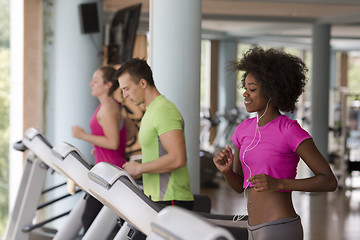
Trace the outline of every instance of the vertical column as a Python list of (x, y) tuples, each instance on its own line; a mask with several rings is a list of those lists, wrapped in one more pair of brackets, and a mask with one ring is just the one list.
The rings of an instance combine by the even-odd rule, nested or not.
[(42, 48), (42, 1), (34, 0), (24, 1), (24, 43), (24, 72), (26, 77), (24, 80), (24, 132), (30, 127), (34, 127), (41, 130), (42, 116), (41, 105), (42, 99)]
[(188, 166), (190, 173), (192, 192), (199, 193), (199, 149), (200, 95), (200, 70), (201, 36), (201, 0), (150, 0), (150, 29), (151, 63), (153, 71), (155, 82), (160, 92), (163, 94), (177, 106), (184, 117), (185, 123), (185, 132), (188, 162)]
[(236, 73), (228, 70), (229, 62), (236, 60), (237, 54), (237, 45), (236, 41), (228, 40), (220, 40), (219, 57), (219, 73), (218, 96), (218, 104), (219, 108), (218, 109), (221, 113), (225, 113), (230, 110), (236, 107)]
[(343, 88), (343, 87), (347, 88), (348, 86), (348, 64), (349, 66), (348, 54), (347, 52), (343, 52), (341, 53), (340, 64), (340, 87)]
[(21, 180), (22, 172), (19, 168), (19, 164), (22, 164), (23, 155), (21, 152), (14, 150), (12, 143), (19, 141), (23, 136), (23, 95), (24, 61), (24, 1), (20, 0), (10, 1), (10, 95), (9, 128), (10, 132), (9, 161), (9, 208), (11, 212), (15, 202), (18, 189)]
[[(219, 41), (217, 40), (211, 40), (211, 46), (210, 67), (210, 103), (209, 112), (211, 117), (215, 116), (218, 110), (218, 96), (219, 74)], [(217, 133), (216, 134), (217, 127), (213, 126), (210, 129), (209, 144), (213, 143), (213, 141)]]
[[(312, 29), (313, 38), (312, 49), (312, 77), (311, 112), (311, 134), (321, 154), (329, 161), (328, 153), (329, 125), (329, 103), (330, 81), (330, 25), (326, 24), (315, 24)], [(311, 222), (311, 216), (310, 214), (309, 219), (311, 232), (316, 232), (317, 228)], [(325, 204), (325, 194), (318, 199), (317, 206), (320, 204)], [(310, 213), (320, 209), (314, 209), (315, 205), (310, 203)]]
[(347, 154), (346, 144), (348, 133), (347, 120), (349, 116), (348, 103), (347, 105), (348, 93), (349, 93), (348, 88), (348, 61), (349, 61), (348, 57), (348, 53), (342, 52), (340, 60), (340, 77), (339, 81), (340, 97), (340, 110), (341, 108), (340, 115), (341, 127), (340, 156), (341, 156), (338, 176), (339, 186), (342, 187), (346, 187), (345, 179), (348, 175), (346, 157), (347, 159)]
[(330, 67), (330, 25), (326, 24), (314, 24), (312, 31), (313, 37), (312, 50), (313, 54), (312, 79), (312, 104), (311, 108), (312, 112), (311, 127), (311, 133), (319, 150), (328, 161), (328, 144), (329, 110), (329, 105)]
[(336, 93), (338, 88), (337, 79), (337, 71), (338, 71), (336, 63), (337, 63), (336, 58), (336, 51), (331, 51), (330, 58), (330, 84), (329, 107), (329, 126), (333, 128), (336, 120), (336, 112), (334, 107), (336, 104), (337, 103), (336, 98), (337, 97)]

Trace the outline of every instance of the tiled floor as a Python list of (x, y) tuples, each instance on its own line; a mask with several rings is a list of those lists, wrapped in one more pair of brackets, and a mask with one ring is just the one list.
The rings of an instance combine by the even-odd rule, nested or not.
[[(353, 172), (352, 183), (347, 178), (347, 185), (351, 187), (330, 193), (313, 193), (293, 192), (294, 205), (297, 212), (301, 217), (304, 230), (304, 240), (360, 240), (360, 174)], [(243, 194), (239, 195), (227, 186), (223, 179), (219, 177), (215, 181), (220, 184), (218, 188), (202, 188), (200, 193), (210, 196), (212, 203), (212, 208), (211, 212), (215, 214), (246, 214), (245, 204)]]

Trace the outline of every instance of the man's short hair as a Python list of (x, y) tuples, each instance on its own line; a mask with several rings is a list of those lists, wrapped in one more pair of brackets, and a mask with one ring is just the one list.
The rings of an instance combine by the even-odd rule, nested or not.
[(124, 62), (119, 69), (115, 72), (114, 76), (117, 80), (122, 74), (129, 73), (133, 81), (137, 84), (139, 83), (140, 79), (145, 79), (150, 86), (155, 86), (153, 78), (152, 71), (149, 65), (147, 64), (146, 60), (137, 58), (133, 58)]

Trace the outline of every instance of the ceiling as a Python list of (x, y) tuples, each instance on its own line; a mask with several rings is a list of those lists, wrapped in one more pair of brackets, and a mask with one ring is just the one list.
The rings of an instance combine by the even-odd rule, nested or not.
[[(342, 51), (355, 50), (360, 51), (360, 0), (247, 0), (202, 0), (202, 39), (234, 39), (240, 42), (249, 43), (254, 43), (285, 46), (294, 46), (304, 49), (309, 49), (311, 45), (312, 27), (315, 23), (331, 25), (331, 45), (334, 50), (344, 50)], [(144, 31), (148, 31), (149, 11), (149, 0), (103, 0), (103, 8), (105, 13), (111, 14), (122, 8), (138, 3), (142, 3), (142, 11), (139, 29)]]

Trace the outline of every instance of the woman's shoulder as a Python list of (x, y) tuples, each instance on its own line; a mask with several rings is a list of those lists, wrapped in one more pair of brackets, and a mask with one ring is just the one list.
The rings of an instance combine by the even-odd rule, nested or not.
[(279, 115), (279, 126), (284, 130), (289, 131), (303, 129), (297, 120), (290, 119), (289, 117), (285, 115), (281, 115), (280, 117)]
[(298, 124), (297, 120), (290, 119), (287, 115), (279, 115), (277, 119), (279, 122), (280, 123), (285, 126), (296, 124)]
[(122, 106), (122, 104), (118, 101), (116, 99), (110, 98), (108, 99), (102, 103), (102, 105), (107, 106), (113, 107), (114, 106)]
[(245, 126), (253, 124), (255, 121), (256, 123), (256, 119), (258, 118), (254, 117), (250, 117), (252, 118), (248, 118), (242, 121), (239, 125), (240, 126)]
[(101, 105), (100, 110), (103, 112), (107, 112), (105, 113), (112, 112), (120, 112), (121, 110), (122, 105), (114, 99), (108, 99), (110, 100), (104, 101)]
[(240, 122), (236, 128), (237, 131), (243, 131), (240, 129), (250, 129), (249, 126), (251, 126), (255, 124), (256, 124), (256, 117), (251, 117), (253, 118), (248, 118)]

